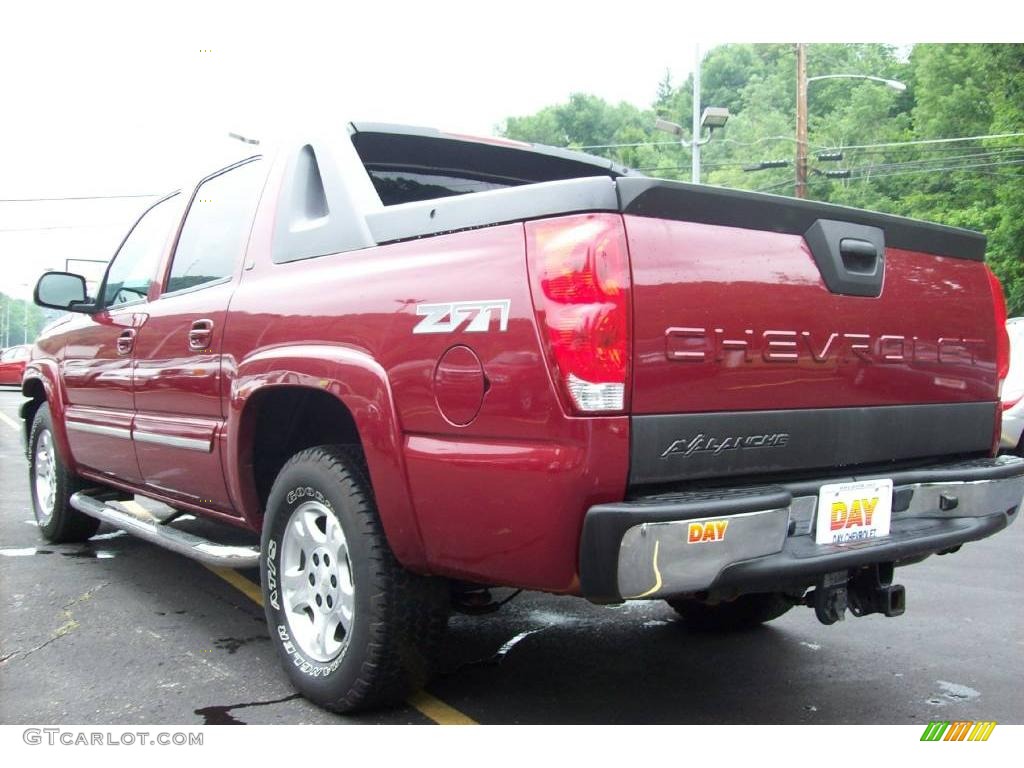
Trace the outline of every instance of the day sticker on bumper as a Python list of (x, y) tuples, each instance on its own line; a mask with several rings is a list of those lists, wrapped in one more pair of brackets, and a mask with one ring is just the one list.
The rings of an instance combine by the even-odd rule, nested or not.
[(887, 536), (890, 531), (893, 485), (892, 480), (887, 479), (823, 485), (820, 489), (817, 509), (816, 540), (817, 544), (842, 544)]

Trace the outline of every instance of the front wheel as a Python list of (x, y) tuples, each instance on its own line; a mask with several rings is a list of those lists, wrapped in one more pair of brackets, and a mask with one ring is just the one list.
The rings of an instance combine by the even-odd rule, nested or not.
[(723, 632), (750, 629), (777, 618), (789, 611), (797, 602), (795, 598), (782, 593), (758, 593), (742, 595), (733, 600), (719, 602), (714, 604), (691, 598), (673, 598), (666, 601), (673, 608), (688, 628), (700, 631)]
[(348, 712), (396, 703), (427, 681), (448, 620), (449, 585), (445, 580), (412, 574), (394, 560), (380, 524), (361, 453), (349, 446), (322, 446), (301, 451), (284, 465), (270, 493), (262, 536), (261, 578), (269, 630), (291, 682), (306, 698), (333, 711)]
[(53, 543), (82, 542), (96, 534), (100, 524), (99, 520), (79, 512), (70, 505), (70, 497), (84, 486), (81, 480), (75, 475), (68, 471), (59, 453), (53, 431), (52, 417), (48, 405), (44, 404), (36, 411), (29, 436), (29, 479), (35, 517), (40, 530), (46, 540)]

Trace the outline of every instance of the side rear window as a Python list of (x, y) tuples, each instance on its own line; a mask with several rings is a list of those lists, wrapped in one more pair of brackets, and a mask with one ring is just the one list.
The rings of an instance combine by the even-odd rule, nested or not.
[(180, 198), (174, 196), (152, 206), (137, 222), (114, 257), (108, 270), (102, 291), (101, 303), (103, 307), (112, 308), (146, 299), (150, 286), (156, 277), (156, 272), (172, 229), (179, 221), (180, 209)]
[(231, 277), (245, 249), (264, 180), (262, 162), (252, 161), (219, 174), (203, 182), (197, 189), (178, 240), (166, 289), (168, 293), (220, 282)]

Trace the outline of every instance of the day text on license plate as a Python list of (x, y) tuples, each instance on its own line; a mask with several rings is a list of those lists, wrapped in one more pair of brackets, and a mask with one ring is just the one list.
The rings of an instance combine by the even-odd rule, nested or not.
[(891, 479), (884, 479), (822, 485), (820, 489), (817, 509), (816, 540), (817, 544), (843, 544), (887, 536), (890, 530), (893, 484)]

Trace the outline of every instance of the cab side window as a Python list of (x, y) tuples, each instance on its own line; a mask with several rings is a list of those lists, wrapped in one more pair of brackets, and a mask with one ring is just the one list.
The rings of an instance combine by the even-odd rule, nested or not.
[(257, 160), (236, 167), (208, 179), (198, 187), (183, 226), (174, 255), (166, 289), (167, 294), (228, 280), (234, 272), (245, 249), (264, 180), (263, 164)]
[(180, 202), (176, 195), (154, 205), (138, 220), (112, 261), (107, 273), (102, 292), (101, 305), (107, 308), (113, 308), (146, 299), (151, 284), (156, 278), (156, 272), (169, 236), (179, 220)]

